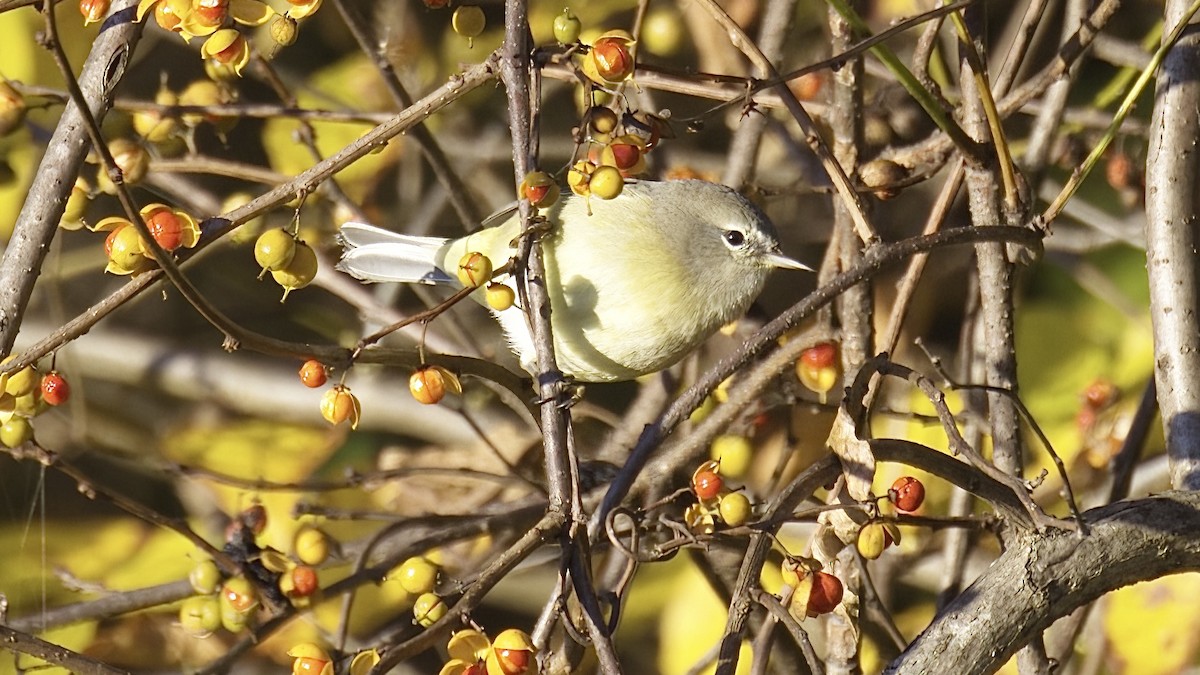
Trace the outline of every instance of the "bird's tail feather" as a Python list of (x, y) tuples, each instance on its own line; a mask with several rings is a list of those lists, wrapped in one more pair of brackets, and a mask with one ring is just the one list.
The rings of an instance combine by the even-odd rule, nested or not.
[(380, 282), (424, 283), (429, 284), (454, 283), (454, 279), (438, 266), (438, 253), (448, 243), (447, 239), (400, 234), (362, 223), (350, 222), (340, 228), (340, 237), (345, 250), (337, 268), (361, 280)]

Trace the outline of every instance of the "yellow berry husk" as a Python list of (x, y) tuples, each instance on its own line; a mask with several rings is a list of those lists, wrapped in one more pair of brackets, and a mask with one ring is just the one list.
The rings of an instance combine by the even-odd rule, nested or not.
[(703, 473), (712, 473), (721, 474), (721, 463), (714, 459), (712, 460), (707, 460), (700, 463), (693, 473), (691, 482), (695, 484), (697, 476)]
[(491, 648), (487, 653), (486, 665), (489, 675), (523, 675), (529, 672), (533, 662), (533, 657), (536, 652), (529, 635), (517, 629), (505, 629), (492, 643)]
[(634, 61), (630, 48), (632, 41), (622, 36), (607, 35), (597, 39), (588, 55), (597, 73), (606, 83), (615, 84), (624, 80), (633, 74), (635, 67)]
[(127, 274), (137, 272), (147, 268), (152, 264), (145, 256), (140, 235), (132, 225), (124, 225), (110, 234), (109, 261), (106, 271), (116, 274)]
[(370, 649), (357, 653), (352, 659), (349, 669), (350, 675), (367, 675), (381, 660), (379, 653), (374, 649)]
[(487, 256), (479, 252), (468, 252), (459, 260), (457, 270), (457, 277), (464, 287), (476, 288), (484, 284), (491, 279), (493, 272), (493, 264)]
[(803, 385), (811, 391), (818, 394), (822, 402), (825, 402), (827, 393), (836, 386), (841, 376), (840, 369), (835, 365), (820, 367), (814, 367), (802, 360), (797, 362), (796, 370), (798, 378)]
[(442, 373), (434, 367), (424, 367), (417, 370), (410, 376), (409, 389), (414, 399), (423, 404), (430, 405), (436, 404), (444, 398), (446, 391), (446, 384)]
[(510, 308), (515, 304), (516, 294), (514, 290), (509, 286), (505, 284), (497, 282), (491, 282), (486, 285), (485, 296), (486, 302), (490, 308), (496, 311), (504, 311)]
[(596, 169), (595, 165), (590, 163), (585, 160), (578, 160), (567, 174), (567, 182), (572, 191), (577, 195), (586, 197), (590, 195), (590, 181), (593, 174)]
[(328, 652), (315, 643), (300, 643), (288, 650), (286, 654), (294, 658), (309, 658), (327, 661), (332, 660)]
[(280, 46), (289, 46), (295, 43), (298, 35), (298, 22), (292, 17), (285, 15), (277, 15), (271, 22), (269, 29), (270, 36), (275, 43)]
[[(20, 397), (32, 393), (41, 380), (31, 364), (27, 366), (15, 372), (9, 374), (2, 388), (6, 392), (16, 397)], [(10, 355), (0, 362), (0, 366), (14, 359), (16, 356)]]
[(338, 385), (325, 392), (320, 403), (320, 410), (322, 415), (329, 423), (336, 425), (349, 421), (352, 430), (357, 428), (361, 414), (361, 404), (355, 395), (344, 385)]
[(519, 188), (519, 196), (527, 200), (536, 208), (545, 208), (551, 206), (557, 201), (560, 191), (556, 182), (549, 174), (543, 171), (533, 171), (525, 176)]
[[(150, 156), (141, 145), (133, 142), (126, 138), (119, 138), (108, 144), (108, 152), (113, 155), (113, 161), (117, 168), (121, 169), (121, 177), (126, 183), (131, 185), (143, 179), (150, 167)], [(101, 179), (107, 179), (109, 173), (101, 170), (100, 175)], [(115, 194), (115, 189), (103, 191)]]
[(244, 577), (239, 576), (228, 579), (220, 590), (219, 599), (222, 604), (235, 612), (242, 614), (249, 614), (258, 604), (258, 594), (252, 583)]
[(705, 535), (712, 534), (715, 530), (715, 517), (711, 509), (698, 502), (692, 504), (685, 509), (683, 518), (685, 524), (692, 533), (698, 535)]
[(0, 79), (0, 137), (7, 135), (20, 127), (25, 117), (27, 107), (24, 97), (9, 84), (8, 80)]
[(74, 230), (80, 227), (87, 208), (90, 202), (90, 197), (86, 182), (81, 179), (77, 179), (68, 198), (60, 224), (65, 229)]

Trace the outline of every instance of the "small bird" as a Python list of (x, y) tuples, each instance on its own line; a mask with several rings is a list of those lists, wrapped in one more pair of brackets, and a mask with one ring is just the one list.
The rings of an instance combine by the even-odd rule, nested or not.
[[(698, 180), (629, 183), (615, 199), (566, 197), (544, 212), (551, 228), (542, 241), (557, 365), (565, 374), (581, 382), (626, 381), (674, 365), (724, 325), (741, 316), (760, 293), (772, 268), (811, 270), (806, 266), (782, 254), (774, 227), (757, 207), (729, 187)], [(455, 274), (459, 260), (468, 252), (481, 252), (498, 267), (513, 257), (521, 223), (515, 214), (501, 224), (457, 239), (404, 235), (353, 221), (340, 227), (345, 251), (338, 268), (364, 281), (443, 284), (462, 288)], [(493, 312), (525, 370), (536, 373), (536, 354), (525, 314), (515, 308)], [(470, 295), (485, 305), (483, 289)]]

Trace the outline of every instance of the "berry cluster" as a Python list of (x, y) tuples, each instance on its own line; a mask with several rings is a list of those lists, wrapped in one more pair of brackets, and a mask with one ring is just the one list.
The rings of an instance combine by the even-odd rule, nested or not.
[(832, 612), (841, 602), (844, 591), (842, 581), (836, 576), (824, 571), (820, 562), (814, 559), (787, 555), (780, 566), (784, 583), (792, 589), (791, 595), (787, 596), (789, 612), (801, 620), (807, 617), (813, 617)]
[(902, 476), (895, 481), (884, 498), (880, 499), (877, 505), (877, 517), (873, 518), (860, 528), (856, 543), (857, 550), (865, 559), (878, 559), (885, 549), (901, 541), (901, 533), (894, 519), (895, 511), (910, 513), (919, 509), (924, 502), (925, 490), (923, 483), (917, 478), (910, 476)]
[(441, 669), (438, 675), (522, 675), (536, 671), (534, 657), (537, 652), (529, 635), (522, 630), (510, 628), (499, 633), (495, 639), (490, 639), (478, 629), (467, 629), (453, 633), (447, 645), (449, 659)]
[(238, 632), (251, 624), (264, 594), (274, 604), (290, 603), (297, 607), (307, 607), (319, 589), (317, 568), (327, 560), (332, 544), (327, 534), (315, 525), (307, 522), (298, 529), (293, 539), (291, 557), (257, 542), (267, 525), (266, 508), (256, 504), (242, 512), (228, 527), (223, 551), (240, 567), (240, 573), (227, 578), (212, 559), (203, 556), (193, 567), (188, 578), (196, 594), (182, 602), (179, 616), (181, 627), (196, 638), (205, 638), (222, 628), (230, 632)]
[[(41, 374), (31, 365), (11, 373), (0, 375), (0, 443), (9, 448), (16, 448), (33, 439), (32, 418), (44, 412), (50, 407), (62, 405), (69, 399), (71, 390), (67, 380), (59, 371), (54, 370)], [(1, 364), (10, 361), (15, 357), (9, 356)]]
[(684, 522), (691, 531), (698, 534), (712, 534), (718, 520), (730, 527), (739, 527), (749, 521), (752, 509), (751, 500), (742, 492), (729, 490), (720, 472), (721, 464), (716, 460), (709, 460), (700, 464), (693, 474), (691, 481), (691, 489), (697, 500), (684, 511)]

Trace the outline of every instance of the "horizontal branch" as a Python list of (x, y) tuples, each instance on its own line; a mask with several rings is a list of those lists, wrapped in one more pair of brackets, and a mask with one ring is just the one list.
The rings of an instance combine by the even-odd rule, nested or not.
[(894, 674), (941, 672), (969, 675), (995, 672), (1003, 663), (1057, 619), (1117, 588), (1166, 575), (1200, 569), (1200, 501), (1200, 492), (1171, 492), (1144, 499), (1112, 504), (1083, 513), (1092, 533), (1081, 539), (1076, 534), (1057, 530), (1026, 534), (1000, 556), (979, 579), (954, 600), (884, 673)]

